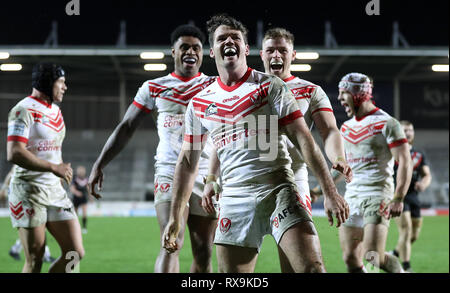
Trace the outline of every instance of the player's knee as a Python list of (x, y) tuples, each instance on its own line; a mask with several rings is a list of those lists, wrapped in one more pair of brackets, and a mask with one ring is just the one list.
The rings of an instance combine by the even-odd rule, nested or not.
[(193, 251), (194, 259), (194, 260), (198, 267), (204, 268), (208, 267), (210, 263), (212, 254), (212, 247), (210, 246), (205, 243), (205, 244), (197, 246)]

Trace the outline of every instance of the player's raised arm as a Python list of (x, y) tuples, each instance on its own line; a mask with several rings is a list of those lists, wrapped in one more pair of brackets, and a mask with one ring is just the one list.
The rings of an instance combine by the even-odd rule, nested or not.
[(98, 188), (101, 190), (103, 182), (103, 173), (102, 169), (124, 148), (145, 116), (146, 112), (137, 107), (133, 104), (131, 104), (128, 109), (122, 121), (118, 125), (108, 139), (103, 148), (99, 156), (93, 166), (89, 177), (88, 190), (91, 195), (98, 199), (102, 196), (95, 191), (95, 186), (99, 184)]
[(198, 169), (198, 165), (203, 146), (199, 149), (194, 147), (195, 144), (185, 138), (175, 169), (173, 185), (173, 197), (171, 205), (170, 218), (163, 235), (162, 240), (162, 245), (167, 251), (171, 253), (179, 249), (179, 245), (176, 241), (178, 236), (183, 218), (182, 216), (185, 208), (189, 200), (194, 184)]

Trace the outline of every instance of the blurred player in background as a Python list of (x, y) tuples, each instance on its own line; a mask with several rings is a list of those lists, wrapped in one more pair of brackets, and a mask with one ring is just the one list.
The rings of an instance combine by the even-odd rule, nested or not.
[[(100, 195), (94, 190), (97, 183), (100, 191), (103, 181), (103, 168), (124, 148), (143, 119), (150, 111), (156, 119), (159, 138), (159, 143), (157, 148), (155, 168), (155, 204), (157, 216), (160, 227), (161, 236), (168, 222), (172, 198), (173, 179), (176, 163), (181, 147), (184, 131), (184, 118), (187, 105), (193, 96), (214, 81), (216, 77), (209, 77), (199, 72), (203, 57), (203, 45), (205, 36), (198, 28), (192, 25), (181, 25), (175, 29), (171, 35), (172, 53), (174, 60), (174, 71), (166, 76), (152, 80), (146, 81), (138, 91), (122, 121), (116, 128), (108, 140), (93, 167), (89, 179), (89, 193), (98, 199)], [(189, 227), (193, 256), (191, 272), (212, 272), (211, 258), (214, 232), (216, 225), (216, 215), (208, 215), (201, 207), (201, 197), (203, 189), (203, 176), (207, 174), (208, 164), (208, 152), (202, 152), (202, 166), (197, 177), (189, 207), (183, 215), (183, 226), (178, 241), (183, 244), (186, 221)], [(179, 272), (179, 262), (178, 253), (169, 254), (162, 246), (154, 267), (154, 272)]]
[(87, 233), (87, 213), (88, 193), (87, 189), (88, 179), (86, 176), (86, 168), (83, 166), (78, 166), (70, 187), (70, 190), (72, 194), (72, 199), (77, 215), (79, 214), (78, 211), (79, 207), (81, 207), (82, 213), (82, 233), (85, 234)]
[[(26, 258), (22, 272), (40, 272), (45, 248), (45, 234), (46, 228), (54, 237), (60, 246), (62, 254), (50, 267), (49, 272), (70, 272), (73, 268), (66, 268), (69, 262), (75, 266), (84, 255), (80, 225), (76, 216), (73, 205), (63, 188), (61, 178), (70, 184), (72, 177), (72, 169), (69, 163), (63, 163), (61, 147), (65, 134), (65, 125), (59, 106), (55, 103), (61, 103), (67, 87), (65, 81), (65, 73), (61, 66), (51, 63), (39, 63), (33, 67), (32, 76), (33, 93), (15, 105), (9, 113), (8, 121), (7, 154), (8, 161), (17, 165), (14, 170), (9, 187), (9, 204), (13, 228), (18, 228), (19, 234)], [(69, 252), (75, 252), (78, 256), (67, 257)]]
[[(182, 226), (183, 212), (193, 187), (203, 144), (207, 136), (211, 137), (217, 149), (223, 183), (223, 192), (219, 202), (220, 215), (214, 241), (216, 245), (219, 272), (253, 272), (264, 235), (272, 234), (280, 248), (280, 260), (283, 272), (325, 272), (319, 241), (311, 216), (298, 194), (286, 148), (281, 146), (282, 137), (278, 130), (285, 131), (301, 151), (305, 159), (318, 177), (319, 181), (326, 190), (326, 209), (331, 225), (333, 221), (332, 214), (336, 215), (338, 227), (347, 218), (348, 206), (336, 190), (320, 150), (313, 139), (292, 93), (283, 81), (277, 77), (254, 70), (247, 66), (247, 57), (249, 53), (246, 28), (242, 23), (227, 15), (215, 15), (207, 22), (210, 45), (210, 56), (215, 59), (219, 77), (213, 84), (196, 95), (191, 101), (186, 112), (186, 131), (185, 140), (178, 160), (174, 178), (173, 199), (170, 220), (163, 237), (164, 247), (171, 252), (179, 251), (180, 245), (176, 239)], [(271, 135), (270, 152), (274, 151), (273, 157), (268, 157), (261, 145), (249, 146), (267, 134)], [(268, 117), (277, 118), (274, 122), (277, 132), (266, 122), (251, 123)]]
[[(349, 73), (342, 78), (339, 84), (339, 101), (344, 108), (347, 116), (352, 118), (343, 123), (341, 128), (347, 160), (353, 171), (354, 176), (352, 182), (347, 183), (345, 197), (350, 206), (350, 216), (347, 222), (340, 228), (339, 233), (344, 260), (350, 273), (361, 273), (366, 271), (363, 262), (364, 257), (375, 266), (388, 272), (397, 273), (404, 272), (396, 256), (385, 253), (385, 249), (390, 217), (399, 217), (403, 209), (403, 201), (411, 179), (411, 158), (406, 138), (399, 122), (388, 114), (374, 105), (372, 101), (372, 91), (373, 85), (368, 76), (358, 73)], [(394, 159), (399, 163), (395, 189), (393, 179), (394, 169)], [(341, 174), (334, 172), (333, 176), (336, 183), (341, 178)], [(320, 188), (316, 187), (311, 192), (318, 195), (321, 193)]]
[[(413, 123), (404, 120), (399, 122), (402, 126), (409, 144), (409, 146), (413, 168), (412, 179), (407, 193), (404, 200), (404, 207), (403, 212), (398, 219), (396, 217), (396, 222), (399, 232), (399, 236), (396, 248), (391, 252), (393, 254), (401, 259), (404, 270), (412, 272), (410, 261), (411, 256), (412, 244), (418, 239), (422, 225), (422, 220), (420, 207), (419, 192), (426, 190), (431, 183), (432, 179), (431, 173), (425, 155), (420, 151), (414, 148), (413, 145), (415, 135)], [(397, 176), (398, 162), (395, 162), (395, 176)]]

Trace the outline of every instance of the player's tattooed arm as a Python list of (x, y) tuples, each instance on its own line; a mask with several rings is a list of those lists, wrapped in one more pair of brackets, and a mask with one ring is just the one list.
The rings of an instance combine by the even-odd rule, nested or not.
[(217, 182), (220, 174), (220, 162), (217, 155), (217, 149), (213, 148), (210, 155), (209, 162), (208, 176), (204, 179), (204, 188), (201, 203), (202, 207), (207, 213), (211, 214), (215, 213), (214, 203), (213, 202), (212, 197), (215, 196), (218, 202), (221, 189), (219, 183)]
[(324, 143), (325, 152), (328, 158), (332, 163), (332, 168), (342, 173), (345, 177), (346, 182), (348, 183), (352, 180), (353, 176), (352, 170), (345, 159), (345, 155), (344, 148), (341, 135), (339, 130), (337, 127), (335, 118), (333, 112), (323, 111), (317, 111), (312, 117), (317, 128)]
[(131, 104), (128, 109), (123, 119), (115, 129), (106, 142), (99, 156), (93, 166), (89, 178), (88, 189), (90, 194), (97, 198), (97, 199), (102, 197), (95, 191), (95, 187), (98, 183), (98, 190), (102, 189), (104, 175), (102, 169), (114, 158), (118, 155), (127, 144), (142, 121), (146, 114), (145, 112)]
[(183, 218), (184, 210), (188, 202), (194, 185), (198, 170), (198, 165), (202, 150), (192, 149), (193, 144), (188, 142), (183, 142), (182, 149), (179, 155), (175, 169), (172, 193), (172, 200), (169, 221), (165, 229), (162, 239), (162, 245), (170, 254), (180, 248), (180, 246), (177, 240)]
[(410, 153), (408, 144), (405, 143), (401, 145), (390, 149), (392, 154), (394, 158), (398, 163), (397, 175), (396, 180), (395, 198), (396, 198), (402, 201), (408, 190), (411, 180), (413, 167)]

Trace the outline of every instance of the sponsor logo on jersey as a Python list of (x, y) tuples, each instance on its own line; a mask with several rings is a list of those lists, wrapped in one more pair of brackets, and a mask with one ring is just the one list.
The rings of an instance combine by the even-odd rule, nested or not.
[(230, 219), (226, 218), (222, 218), (220, 222), (220, 232), (223, 234), (229, 231), (231, 227), (231, 225), (232, 223)]
[(44, 114), (43, 113), (42, 119), (43, 120), (41, 120), (43, 124), (49, 123), (50, 121), (50, 119)]
[(221, 102), (226, 103), (232, 101), (238, 100), (240, 97), (236, 95), (230, 98), (225, 99)]
[(14, 123), (8, 127), (8, 135), (15, 135), (22, 136), (24, 134), (25, 130), (25, 125), (17, 123)]
[(218, 108), (215, 103), (210, 104), (206, 109), (205, 112), (205, 116), (208, 116), (213, 115), (218, 113)]

